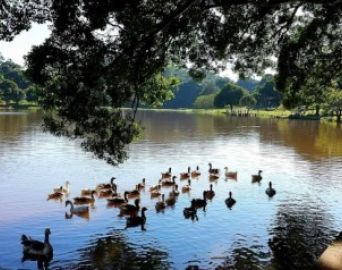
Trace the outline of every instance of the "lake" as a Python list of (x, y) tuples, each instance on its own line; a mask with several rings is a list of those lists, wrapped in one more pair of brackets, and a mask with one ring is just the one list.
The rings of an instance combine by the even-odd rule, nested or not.
[[(51, 242), (54, 248), (54, 258), (50, 265), (50, 269), (187, 269), (286, 269), (311, 269), (315, 260), (342, 229), (342, 129), (331, 124), (309, 121), (245, 118), (231, 118), (224, 115), (210, 115), (177, 111), (146, 111), (138, 112), (138, 117), (145, 129), (141, 139), (129, 146), (129, 160), (117, 167), (113, 167), (83, 151), (78, 142), (44, 133), (41, 127), (41, 114), (37, 112), (0, 112), (0, 269), (36, 269), (36, 263), (31, 261), (21, 262), (22, 252), (20, 237), (23, 232), (35, 239), (43, 240), (45, 227), (51, 229)], [(88, 219), (76, 217), (65, 219), (66, 208), (63, 202), (46, 200), (53, 187), (60, 186), (67, 180), (71, 183), (69, 198), (79, 196), (81, 188), (94, 187), (97, 183), (108, 182), (112, 176), (116, 176), (119, 193), (132, 188), (145, 177), (147, 188), (141, 195), (141, 205), (147, 208), (146, 232), (137, 227), (125, 230), (126, 219), (118, 216), (118, 208), (108, 208), (105, 199), (97, 199)], [(200, 177), (191, 181), (191, 192), (180, 194), (174, 208), (168, 208), (162, 213), (156, 213), (155, 204), (159, 199), (151, 199), (148, 187), (157, 183), (161, 173), (171, 167), (176, 176), (187, 170), (188, 165), (193, 169), (198, 165), (202, 173)], [(208, 190), (211, 182), (216, 194), (205, 210), (198, 209), (198, 220), (184, 219), (183, 208), (189, 206), (192, 198), (201, 198), (203, 190)], [(217, 181), (212, 182), (208, 179), (208, 162), (222, 170), (225, 166), (238, 171), (237, 180), (225, 179), (223, 172)], [(263, 179), (260, 184), (251, 184), (251, 176), (259, 170), (263, 170)], [(231, 190), (237, 203), (229, 210), (224, 202)], [(270, 200), (265, 193), (270, 180), (278, 193)], [(188, 183), (177, 178), (179, 188)], [(171, 189), (164, 188), (163, 192), (167, 195)]]

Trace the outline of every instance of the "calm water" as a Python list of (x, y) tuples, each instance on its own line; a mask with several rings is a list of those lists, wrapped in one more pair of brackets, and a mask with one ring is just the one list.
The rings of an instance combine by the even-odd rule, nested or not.
[[(43, 232), (46, 227), (52, 228), (51, 241), (54, 248), (54, 259), (50, 265), (51, 269), (141, 269), (184, 269), (191, 265), (203, 269), (311, 269), (314, 261), (321, 252), (342, 229), (342, 130), (331, 125), (302, 121), (243, 119), (178, 112), (164, 112), (142, 111), (138, 116), (145, 127), (144, 138), (129, 147), (130, 159), (122, 165), (114, 168), (82, 151), (77, 142), (42, 133), (40, 113), (0, 113), (0, 269), (36, 269), (35, 262), (21, 262), (20, 234), (25, 233), (36, 239), (43, 239)], [(191, 194), (181, 194), (174, 208), (158, 214), (154, 208), (156, 200), (150, 200), (148, 189), (141, 195), (142, 205), (148, 207), (146, 232), (136, 228), (125, 230), (125, 218), (119, 218), (117, 209), (107, 208), (105, 200), (98, 199), (88, 221), (77, 216), (66, 220), (64, 203), (45, 200), (52, 187), (61, 185), (68, 179), (71, 183), (71, 197), (79, 195), (80, 188), (91, 187), (116, 175), (120, 193), (131, 188), (145, 176), (149, 185), (156, 184), (161, 172), (172, 166), (174, 173), (186, 171), (188, 165), (192, 167), (199, 165), (202, 171), (202, 177), (193, 180)], [(238, 180), (225, 180), (223, 176), (213, 185), (216, 195), (207, 207), (207, 211), (198, 210), (198, 222), (184, 219), (182, 212), (193, 197), (201, 197), (202, 191), (209, 188), (207, 169), (208, 162), (222, 169), (226, 165), (232, 170), (238, 170)], [(260, 169), (264, 170), (261, 185), (251, 183), (250, 176)], [(270, 200), (264, 192), (270, 179), (278, 193)], [(237, 202), (232, 210), (227, 209), (224, 202), (231, 190)], [(186, 185), (184, 180), (179, 186)]]

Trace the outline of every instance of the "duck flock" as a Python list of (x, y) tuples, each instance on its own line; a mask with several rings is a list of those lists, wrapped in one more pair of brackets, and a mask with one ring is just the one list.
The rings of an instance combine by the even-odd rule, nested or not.
[[(180, 193), (177, 178), (188, 181), (180, 189), (182, 193), (188, 193), (191, 189), (191, 178), (197, 178), (201, 176), (201, 172), (198, 165), (192, 172), (189, 166), (186, 172), (181, 172), (178, 176), (172, 174), (172, 169), (170, 168), (165, 172), (161, 172), (161, 177), (156, 185), (147, 186), (145, 178), (135, 186), (134, 190), (126, 190), (123, 194), (117, 193), (118, 187), (113, 176), (108, 183), (102, 183), (93, 188), (82, 189), (80, 196), (65, 200), (65, 206), (69, 207), (69, 211), (65, 215), (66, 218), (70, 218), (74, 215), (85, 218), (89, 218), (90, 207), (94, 205), (95, 199), (106, 199), (108, 207), (117, 207), (120, 211), (119, 216), (126, 216), (126, 228), (141, 226), (141, 230), (145, 230), (146, 217), (145, 212), (148, 208), (140, 206), (140, 201), (139, 197), (142, 190), (148, 189), (150, 193), (151, 199), (155, 198), (159, 199), (155, 206), (155, 210), (159, 212), (163, 211), (168, 207), (174, 206)], [(24, 257), (33, 257), (37, 260), (48, 261), (52, 259), (53, 248), (49, 242), (50, 229), (46, 229), (44, 242), (37, 241), (32, 239), (28, 236), (22, 235), (21, 240)], [(216, 194), (211, 183), (209, 190), (204, 190), (202, 198), (195, 198), (191, 200), (191, 205), (183, 209), (183, 213), (184, 217), (198, 220), (197, 213), (197, 209), (201, 208), (205, 209), (208, 200), (212, 200)], [(67, 181), (64, 186), (56, 187), (48, 196), (48, 200), (62, 200), (68, 197), (70, 192), (70, 183)], [(210, 181), (217, 181), (220, 177), (220, 168), (213, 168), (210, 162), (208, 172)], [(229, 191), (229, 195), (224, 202), (230, 210), (236, 203), (231, 191)], [(237, 179), (239, 173), (235, 171), (230, 171), (225, 167), (224, 175), (226, 178)], [(273, 197), (277, 192), (272, 186), (272, 181), (269, 185), (265, 192), (269, 197)], [(252, 183), (258, 183), (262, 180), (261, 171), (260, 169), (257, 174), (251, 176)], [(172, 188), (166, 199), (162, 191), (168, 188)], [(134, 205), (128, 202), (134, 198)]]

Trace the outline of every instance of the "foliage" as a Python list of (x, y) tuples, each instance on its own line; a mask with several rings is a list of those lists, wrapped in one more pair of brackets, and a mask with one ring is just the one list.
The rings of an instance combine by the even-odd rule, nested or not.
[(255, 106), (257, 101), (256, 100), (253, 96), (253, 95), (248, 94), (243, 96), (242, 96), (239, 101), (239, 104), (242, 106), (244, 106), (248, 108), (248, 110), (252, 108), (254, 106)]
[(210, 109), (214, 108), (214, 102), (216, 94), (217, 93), (211, 93), (213, 94), (202, 95), (198, 96), (195, 101), (193, 105), (194, 108), (201, 109)]
[[(191, 62), (191, 74), (195, 79), (203, 80), (203, 70), (209, 69), (216, 70), (224, 68), (228, 61), (241, 75), (261, 74), (265, 68), (274, 65), (271, 56), (278, 57), (278, 66), (277, 89), (281, 90), (289, 88), (288, 97), (295, 96), (296, 91), (309, 77), (313, 77), (312, 68), (320, 63), (326, 72), (321, 77), (336, 77), (341, 71), (341, 36), (342, 1), (310, 0), (291, 1), (283, 0), (253, 1), (239, 0), (218, 1), (177, 0), (115, 1), (89, 0), (72, 1), (66, 0), (27, 0), (24, 5), (21, 1), (3, 0), (0, 9), (0, 39), (10, 40), (21, 31), (29, 29), (32, 22), (51, 23), (52, 35), (42, 45), (35, 47), (27, 58), (28, 74), (34, 83), (44, 87), (42, 102), (44, 108), (49, 114), (54, 113), (55, 117), (45, 119), (46, 127), (57, 134), (70, 135), (84, 140), (87, 149), (95, 149), (95, 154), (100, 157), (106, 156), (107, 161), (111, 163), (121, 162), (124, 155), (124, 145), (132, 140), (134, 115), (136, 107), (143, 101), (159, 104), (167, 95), (162, 93), (165, 89), (157, 86), (155, 78), (171, 62), (184, 66)], [(131, 113), (122, 113), (119, 108), (129, 103), (133, 106)], [(89, 135), (94, 138), (101, 137), (101, 141), (89, 140)], [(148, 95), (152, 85), (154, 95)], [(104, 143), (106, 148), (99, 144)]]
[(228, 83), (216, 96), (214, 100), (214, 103), (215, 107), (222, 108), (226, 106), (227, 105), (229, 105), (231, 110), (233, 110), (233, 105), (238, 105), (240, 100), (242, 96), (247, 94), (247, 91), (239, 86), (236, 85), (231, 83)]
[(339, 123), (341, 122), (342, 110), (342, 89), (340, 88), (334, 87), (336, 88), (330, 88), (328, 93), (327, 95), (327, 99), (326, 104), (330, 110), (331, 110), (336, 113), (337, 118), (337, 122)]
[(261, 81), (257, 86), (255, 90), (255, 96), (257, 100), (257, 106), (260, 107), (264, 108), (271, 107), (277, 107), (280, 105), (281, 99), (281, 95), (275, 88), (275, 87), (272, 75), (267, 75), (263, 77)]

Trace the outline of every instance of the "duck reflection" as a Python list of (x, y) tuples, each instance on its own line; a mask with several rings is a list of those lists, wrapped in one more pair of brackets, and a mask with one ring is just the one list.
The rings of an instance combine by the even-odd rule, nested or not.
[(78, 251), (80, 256), (76, 262), (75, 257), (69, 265), (63, 265), (60, 269), (147, 269), (151, 270), (156, 269), (172, 269), (171, 265), (168, 260), (168, 253), (160, 249), (160, 246), (148, 244), (144, 245), (137, 242), (130, 243), (128, 240), (120, 230), (114, 230), (103, 236), (96, 235), (96, 237), (86, 246)]

